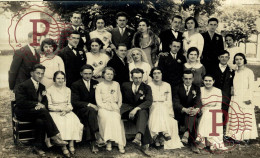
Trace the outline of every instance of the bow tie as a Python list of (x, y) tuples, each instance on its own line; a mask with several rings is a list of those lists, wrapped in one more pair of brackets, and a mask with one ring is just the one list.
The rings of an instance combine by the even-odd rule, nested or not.
[(72, 51), (73, 50), (77, 51), (77, 48), (72, 47)]
[(175, 29), (170, 29), (174, 32), (179, 32)]
[(221, 68), (226, 68), (228, 66), (226, 65), (221, 65)]

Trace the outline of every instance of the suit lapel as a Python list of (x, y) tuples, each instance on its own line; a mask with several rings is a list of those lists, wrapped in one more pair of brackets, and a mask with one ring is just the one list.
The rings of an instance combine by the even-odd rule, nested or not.
[[(37, 99), (38, 100), (37, 92), (33, 83), (31, 79), (30, 80), (29, 85), (28, 85), (30, 88), (31, 89), (33, 98)], [(38, 89), (39, 91), (40, 87), (40, 85)]]
[(136, 103), (143, 94), (140, 93), (142, 90), (142, 93), (144, 93), (144, 88), (143, 83), (141, 83), (135, 95), (134, 93), (133, 93), (135, 97), (135, 101)]

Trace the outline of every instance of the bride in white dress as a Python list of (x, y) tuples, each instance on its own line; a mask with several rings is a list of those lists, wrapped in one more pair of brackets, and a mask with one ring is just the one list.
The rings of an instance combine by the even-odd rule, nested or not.
[(112, 146), (111, 142), (113, 141), (118, 144), (118, 146), (120, 153), (125, 153), (124, 146), (126, 145), (126, 141), (124, 127), (122, 119), (121, 121), (120, 108), (122, 104), (122, 95), (120, 89), (119, 83), (114, 81), (112, 81), (114, 76), (114, 69), (110, 67), (107, 67), (103, 70), (102, 75), (104, 79), (105, 80), (97, 85), (95, 94), (97, 106), (99, 107), (98, 114), (98, 118), (99, 130), (100, 134), (103, 139), (107, 144), (106, 148), (109, 152), (110, 151), (112, 150)]
[(178, 126), (177, 121), (173, 118), (174, 116), (172, 99), (171, 86), (167, 82), (163, 82), (162, 79), (162, 72), (160, 68), (156, 67), (154, 67), (151, 71), (151, 75), (153, 79), (153, 81), (148, 84), (151, 88), (152, 89), (153, 103), (150, 109), (150, 116), (148, 121), (148, 125), (151, 135), (155, 142), (155, 144), (158, 148), (161, 145), (159, 140), (163, 139), (165, 140), (164, 145), (164, 149), (174, 149), (183, 147), (183, 145), (178, 134)]
[(67, 157), (69, 157), (69, 152), (70, 150), (71, 154), (75, 153), (74, 145), (74, 141), (78, 142), (82, 140), (83, 128), (83, 123), (82, 125), (79, 119), (72, 110), (73, 108), (71, 104), (71, 90), (67, 87), (65, 85), (65, 73), (62, 71), (58, 71), (54, 73), (54, 85), (53, 85), (47, 89), (47, 94), (46, 94), (48, 101), (48, 108), (52, 117), (60, 132), (62, 140), (70, 141), (69, 142), (69, 151), (68, 150), (66, 146), (62, 147), (63, 154)]

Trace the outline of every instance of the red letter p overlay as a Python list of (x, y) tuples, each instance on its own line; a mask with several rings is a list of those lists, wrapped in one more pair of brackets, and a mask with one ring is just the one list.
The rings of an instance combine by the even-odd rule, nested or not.
[[(217, 126), (221, 126), (225, 125), (228, 119), (228, 115), (226, 111), (225, 110), (217, 109), (211, 109), (213, 110), (209, 110), (209, 112), (212, 112), (212, 133), (209, 134), (209, 136), (219, 136), (219, 133), (217, 133), (216, 128)], [(218, 123), (216, 121), (216, 116), (217, 118), (216, 114), (219, 112), (222, 113), (226, 116), (224, 122)], [(221, 119), (222, 121), (222, 116)]]
[[(29, 21), (33, 23), (33, 43), (30, 43), (31, 46), (38, 46), (41, 44), (37, 42), (37, 36), (42, 36), (46, 35), (49, 31), (50, 26), (48, 22), (48, 21), (41, 19), (32, 19)], [(44, 24), (45, 25), (45, 29), (42, 33), (38, 33), (37, 28), (37, 23), (40, 22)]]

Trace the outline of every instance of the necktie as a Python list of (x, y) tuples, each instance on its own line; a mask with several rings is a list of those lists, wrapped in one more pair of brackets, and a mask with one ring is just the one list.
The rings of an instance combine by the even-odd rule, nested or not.
[(120, 28), (120, 33), (122, 37), (124, 32), (123, 29), (123, 28)]
[(135, 92), (134, 90), (135, 94), (137, 94), (138, 88), (136, 84), (135, 86)]
[(188, 96), (189, 90), (188, 86), (185, 86), (186, 92), (187, 97)]
[(37, 92), (39, 87), (39, 83), (37, 82), (35, 85), (36, 92)]
[(87, 88), (90, 93), (90, 81), (87, 81)]
[(173, 59), (176, 59), (176, 54), (174, 52), (173, 57)]

